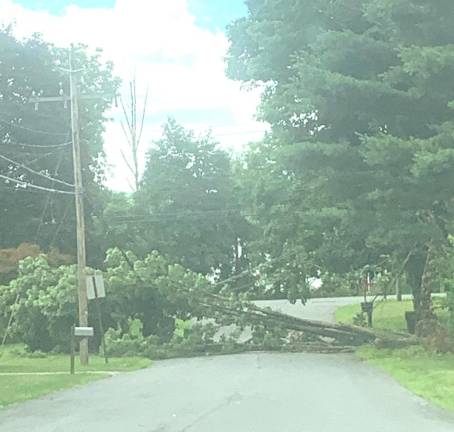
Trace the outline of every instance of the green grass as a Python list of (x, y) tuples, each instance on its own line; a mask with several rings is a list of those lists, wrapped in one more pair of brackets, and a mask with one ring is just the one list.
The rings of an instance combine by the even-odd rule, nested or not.
[[(360, 358), (388, 373), (402, 385), (416, 394), (444, 408), (454, 411), (454, 354), (440, 354), (428, 352), (421, 345), (403, 349), (382, 349), (368, 346), (360, 348), (356, 353)], [(412, 310), (412, 301), (398, 302), (394, 300), (388, 300), (376, 304), (374, 311), (374, 328), (382, 330), (405, 331), (406, 325), (404, 316), (405, 312)], [(353, 317), (360, 312), (360, 305), (350, 305), (339, 308), (336, 312), (336, 318), (339, 323), (353, 324)], [(442, 323), (448, 319), (448, 313), (437, 308), (436, 312)], [(434, 299), (435, 307), (442, 300)]]
[[(106, 366), (104, 359), (98, 356), (91, 356), (89, 366), (82, 366), (76, 360), (76, 376), (69, 375), (69, 355), (48, 355), (41, 357), (28, 357), (22, 346), (7, 346), (0, 349), (0, 373), (68, 372), (68, 375), (51, 375), (47, 376), (37, 375), (22, 375), (0, 376), (0, 406), (5, 406), (14, 403), (35, 398), (60, 390), (80, 385), (109, 376), (109, 371), (115, 371), (124, 372), (144, 368), (150, 365), (150, 360), (138, 357), (122, 358), (111, 358)], [(93, 375), (86, 373), (92, 371), (106, 371), (106, 374)]]
[[(401, 302), (397, 302), (396, 300), (382, 300), (376, 302), (375, 305), (373, 315), (373, 327), (380, 330), (406, 331), (405, 312), (413, 310), (413, 305), (411, 300), (405, 300)], [(355, 315), (361, 312), (361, 306), (358, 304), (340, 307), (336, 312), (336, 321), (345, 324), (353, 324), (353, 319)], [(436, 312), (442, 322), (448, 320), (448, 312), (444, 310), (436, 309)], [(437, 307), (441, 299), (434, 299), (434, 306)]]
[(418, 346), (404, 349), (396, 349), (392, 350), (369, 347), (360, 348), (357, 353), (359, 357), (365, 360), (371, 364), (387, 372), (402, 385), (416, 394), (446, 409), (454, 411), (454, 354), (436, 354), (425, 351), (424, 348)]
[(86, 375), (76, 375), (72, 376), (68, 375), (54, 376), (0, 376), (0, 408), (14, 403), (37, 398), (56, 391), (84, 384), (107, 377), (102, 375)]

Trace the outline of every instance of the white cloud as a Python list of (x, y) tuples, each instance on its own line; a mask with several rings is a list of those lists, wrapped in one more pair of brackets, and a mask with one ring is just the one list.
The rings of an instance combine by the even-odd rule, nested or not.
[[(228, 48), (228, 40), (224, 34), (198, 27), (193, 16), (189, 13), (186, 0), (117, 0), (115, 8), (109, 9), (85, 9), (74, 6), (68, 7), (62, 16), (53, 16), (47, 13), (28, 10), (10, 0), (0, 0), (1, 19), (2, 23), (16, 22), (16, 34), (21, 37), (37, 32), (42, 33), (46, 39), (62, 46), (67, 46), (72, 42), (82, 42), (94, 48), (99, 47), (104, 50), (105, 58), (114, 61), (115, 71), (126, 83), (136, 73), (138, 86), (143, 91), (149, 86), (149, 110), (146, 125), (155, 124), (144, 131), (144, 150), (150, 140), (159, 138), (160, 128), (156, 124), (155, 116), (174, 115), (180, 123), (199, 131), (211, 128), (223, 146), (239, 148), (247, 142), (261, 138), (265, 126), (255, 121), (254, 116), (259, 99), (259, 91), (247, 92), (240, 89), (239, 83), (228, 80), (225, 76), (224, 57)], [(124, 142), (118, 122), (120, 116), (118, 111), (113, 113), (117, 121), (108, 125), (106, 135), (106, 150), (109, 162), (114, 168), (109, 185), (116, 189), (125, 189), (127, 173), (119, 151)], [(185, 114), (193, 110), (207, 114), (207, 120), (212, 112), (225, 112), (225, 120), (221, 118), (215, 124), (203, 119), (195, 121)]]

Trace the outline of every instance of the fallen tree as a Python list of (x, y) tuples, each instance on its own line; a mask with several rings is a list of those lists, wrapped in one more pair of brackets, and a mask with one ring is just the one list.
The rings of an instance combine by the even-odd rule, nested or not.
[[(268, 308), (259, 307), (240, 294), (232, 293), (228, 296), (218, 294), (216, 284), (212, 284), (203, 277), (195, 278), (193, 274), (178, 266), (169, 266), (166, 276), (166, 283), (161, 290), (169, 302), (180, 305), (178, 319), (208, 319), (214, 321), (218, 328), (233, 325), (239, 329), (250, 328), (252, 336), (260, 333), (261, 337), (254, 337), (241, 343), (234, 339), (229, 341), (234, 350), (256, 350), (267, 348), (264, 341), (267, 337), (274, 340), (273, 348), (292, 351), (300, 350), (327, 352), (351, 351), (361, 345), (378, 343), (382, 346), (404, 346), (416, 343), (415, 339), (406, 334), (387, 332), (379, 332), (361, 327), (310, 320), (288, 315)], [(145, 265), (146, 260), (140, 261), (132, 255), (120, 250), (122, 257), (130, 272), (129, 280), (134, 277), (137, 284), (146, 285), (157, 281), (149, 280), (150, 274)], [(204, 342), (209, 351), (223, 351), (212, 339), (205, 337)], [(228, 284), (230, 279), (222, 282), (222, 285)]]

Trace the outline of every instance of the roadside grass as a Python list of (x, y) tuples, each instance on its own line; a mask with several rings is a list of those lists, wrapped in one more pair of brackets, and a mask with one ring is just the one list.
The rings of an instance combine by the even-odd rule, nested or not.
[[(386, 349), (366, 346), (357, 350), (357, 355), (365, 361), (387, 372), (399, 383), (417, 395), (446, 409), (454, 411), (454, 354), (441, 354), (429, 352), (421, 346), (415, 346), (399, 349)], [(391, 299), (377, 304), (374, 310), (374, 328), (382, 330), (406, 331), (404, 313), (413, 309), (411, 300), (399, 302)], [(353, 324), (353, 318), (361, 309), (360, 305), (350, 305), (339, 308), (336, 312), (336, 321), (347, 324)], [(441, 322), (447, 322), (448, 314), (445, 310), (435, 309)], [(434, 298), (434, 304), (436, 308), (441, 300)]]
[[(413, 305), (411, 300), (405, 300), (401, 302), (394, 300), (380, 300), (375, 303), (373, 315), (373, 327), (380, 330), (406, 331), (405, 312), (413, 310)], [(357, 304), (340, 307), (340, 308), (336, 310), (336, 321), (340, 323), (349, 324), (353, 324), (353, 320), (356, 315), (361, 312), (361, 306)], [(434, 303), (435, 311), (441, 322), (447, 322), (448, 318), (448, 312), (439, 308), (442, 299), (434, 298)]]
[(357, 354), (360, 358), (390, 374), (399, 383), (417, 395), (434, 403), (437, 405), (449, 410), (454, 411), (454, 354), (439, 354), (427, 352), (423, 347), (416, 346), (411, 348), (399, 349), (380, 349), (372, 347), (363, 347), (358, 350)]
[[(107, 377), (113, 372), (124, 372), (144, 368), (151, 364), (150, 360), (138, 357), (120, 358), (109, 359), (109, 363), (106, 365), (103, 358), (98, 356), (91, 356), (89, 366), (82, 366), (76, 360), (76, 372), (74, 376), (69, 375), (69, 355), (54, 354), (35, 356), (28, 355), (22, 346), (18, 345), (0, 347), (0, 407), (14, 403), (35, 398), (60, 390), (84, 384)], [(66, 374), (50, 375), (39, 375), (39, 373), (54, 373), (54, 372)], [(26, 373), (31, 375), (1, 375), (6, 373), (11, 373), (15, 374)], [(90, 374), (95, 371), (107, 373)]]

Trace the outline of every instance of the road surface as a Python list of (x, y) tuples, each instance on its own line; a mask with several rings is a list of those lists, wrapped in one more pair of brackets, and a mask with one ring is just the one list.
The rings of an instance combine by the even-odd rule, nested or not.
[[(410, 393), (385, 374), (362, 363), (351, 355), (285, 354), (252, 353), (241, 355), (172, 360), (156, 362), (148, 369), (120, 375), (0, 411), (0, 432), (259, 432), (410, 432), (454, 432), (454, 416), (436, 408)], [(309, 318), (332, 319), (334, 311), (332, 301), (325, 299), (311, 302), (307, 309), (282, 303), (273, 303), (273, 307)]]
[(453, 432), (454, 418), (443, 412), (428, 405), (398, 385), (389, 377), (361, 363), (352, 356), (343, 355), (291, 354), (245, 354), (241, 355), (174, 360), (157, 362), (149, 369), (117, 376), (35, 401), (28, 402), (9, 409), (0, 410), (0, 431), (5, 432), (266, 432), (409, 432)]
[(289, 315), (312, 320), (323, 321), (334, 323), (335, 321), (335, 313), (336, 309), (344, 305), (359, 304), (364, 301), (363, 297), (344, 297), (340, 298), (319, 298), (309, 299), (304, 306), (300, 301), (294, 304), (292, 304), (286, 300), (280, 300), (260, 301), (254, 302), (261, 307), (270, 307), (273, 309)]

